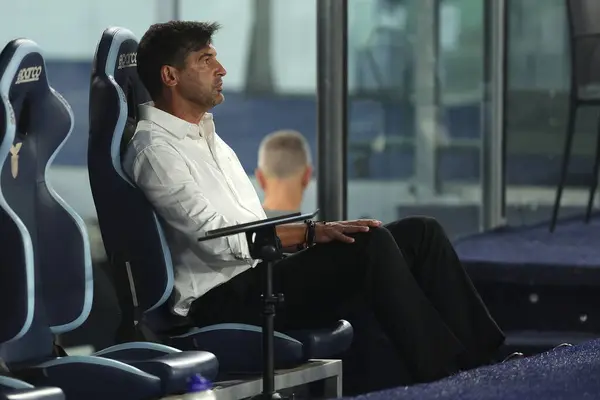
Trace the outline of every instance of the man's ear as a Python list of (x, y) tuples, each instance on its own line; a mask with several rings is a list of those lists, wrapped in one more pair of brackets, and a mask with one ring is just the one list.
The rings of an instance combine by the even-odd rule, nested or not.
[(178, 82), (179, 79), (178, 72), (173, 66), (165, 65), (163, 65), (160, 71), (161, 75), (161, 79), (166, 86), (170, 87), (175, 86)]
[(312, 168), (311, 166), (307, 166), (303, 174), (302, 179), (302, 188), (305, 189), (309, 185), (312, 175)]
[(256, 177), (259, 184), (263, 191), (266, 190), (266, 180), (262, 172), (259, 168), (256, 168), (255, 171), (255, 177)]

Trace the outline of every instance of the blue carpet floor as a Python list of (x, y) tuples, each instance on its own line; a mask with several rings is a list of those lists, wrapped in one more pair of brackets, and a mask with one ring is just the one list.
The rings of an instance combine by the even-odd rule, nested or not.
[(455, 243), (458, 254), (471, 275), (476, 279), (513, 282), (525, 280), (534, 283), (552, 283), (586, 285), (600, 285), (600, 215), (594, 215), (589, 224), (584, 224), (582, 215), (560, 221), (554, 233), (549, 233), (549, 222), (532, 226), (522, 227), (507, 227), (464, 238)]
[(563, 348), (531, 357), (469, 371), (429, 384), (396, 388), (359, 396), (354, 399), (384, 400), (389, 399), (415, 400), (444, 399), (477, 400), (493, 399), (502, 400), (513, 400), (534, 399), (538, 400), (587, 399), (600, 398), (600, 341), (592, 341), (572, 348)]

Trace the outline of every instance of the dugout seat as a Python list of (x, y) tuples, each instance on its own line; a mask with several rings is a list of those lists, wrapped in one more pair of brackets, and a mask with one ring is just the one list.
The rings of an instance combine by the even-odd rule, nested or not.
[[(2, 254), (13, 252), (11, 263), (3, 265), (3, 274), (19, 277), (11, 281), (2, 281), (1, 285), (9, 287), (1, 296), (26, 294), (26, 300), (13, 313), (27, 322), (20, 327), (16, 317), (9, 319), (8, 329), (16, 338), (0, 347), (0, 355), (15, 376), (36, 386), (47, 385), (60, 387), (68, 397), (92, 399), (147, 399), (184, 391), (189, 377), (198, 372), (211, 379), (217, 374), (218, 364), (214, 355), (204, 352), (184, 352), (156, 343), (126, 343), (97, 353), (93, 356), (65, 356), (54, 343), (55, 336), (75, 329), (84, 322), (91, 308), (93, 281), (90, 250), (85, 226), (82, 220), (53, 189), (47, 175), (56, 155), (69, 136), (73, 126), (73, 116), (70, 106), (49, 84), (43, 52), (37, 44), (27, 38), (10, 41), (0, 55), (0, 92), (5, 112), (0, 132), (0, 148), (7, 150), (2, 162), (0, 186), (2, 195), (0, 205), (13, 222), (2, 232), (1, 241), (9, 246)], [(0, 314), (10, 315), (14, 310), (4, 310), (9, 304), (2, 302)]]
[[(197, 327), (189, 326), (186, 321), (173, 315), (168, 309), (174, 282), (173, 264), (160, 219), (142, 193), (128, 177), (122, 167), (121, 158), (134, 132), (138, 117), (138, 105), (149, 102), (150, 98), (137, 74), (137, 39), (128, 29), (112, 27), (104, 31), (98, 44), (94, 60), (90, 93), (90, 135), (88, 145), (88, 166), (90, 182), (106, 252), (113, 267), (123, 320), (119, 340), (131, 340), (136, 337), (166, 343), (185, 350), (192, 349), (209, 351), (217, 356), (221, 370), (225, 372), (260, 372), (262, 363), (261, 342), (261, 327), (234, 323)], [(276, 333), (275, 344), (275, 367), (280, 368), (297, 366), (313, 358), (330, 358), (342, 353), (351, 345), (353, 333), (351, 325), (346, 321), (337, 321), (330, 328), (316, 331)]]

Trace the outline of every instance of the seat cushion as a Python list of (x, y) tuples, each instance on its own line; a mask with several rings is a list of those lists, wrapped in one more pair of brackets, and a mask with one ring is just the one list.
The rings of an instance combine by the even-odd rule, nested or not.
[(165, 395), (160, 379), (139, 369), (121, 362), (101, 357), (77, 356), (66, 356), (15, 371), (16, 376), (36, 386), (52, 386), (61, 388), (67, 399), (106, 400), (141, 400), (159, 398)]
[[(218, 324), (200, 328), (194, 328), (184, 334), (170, 337), (170, 343), (175, 347), (186, 350), (193, 349), (207, 351), (214, 354), (219, 361), (220, 372), (233, 373), (259, 373), (262, 369), (262, 329), (256, 325), (232, 324)], [(295, 367), (313, 358), (330, 358), (340, 354), (349, 348), (352, 341), (353, 333), (352, 326), (346, 321), (340, 321), (329, 329), (298, 331), (287, 334), (276, 331), (274, 341), (275, 369), (282, 369)]]

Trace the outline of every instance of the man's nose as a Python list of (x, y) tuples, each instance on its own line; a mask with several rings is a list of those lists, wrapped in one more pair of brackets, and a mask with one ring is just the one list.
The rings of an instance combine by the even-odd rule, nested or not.
[(220, 64), (219, 65), (219, 69), (218, 67), (217, 74), (220, 76), (225, 76), (227, 73), (226, 69)]

